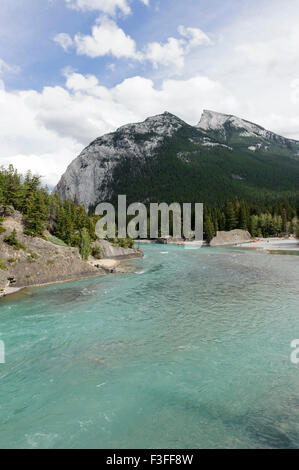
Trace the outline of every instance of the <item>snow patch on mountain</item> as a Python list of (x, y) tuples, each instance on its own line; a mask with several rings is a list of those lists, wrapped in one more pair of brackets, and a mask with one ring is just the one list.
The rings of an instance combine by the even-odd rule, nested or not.
[(224, 144), (219, 143), (215, 142), (205, 142), (201, 145), (208, 147), (214, 148), (215, 147), (220, 147), (228, 149), (231, 151), (233, 151), (233, 148)]

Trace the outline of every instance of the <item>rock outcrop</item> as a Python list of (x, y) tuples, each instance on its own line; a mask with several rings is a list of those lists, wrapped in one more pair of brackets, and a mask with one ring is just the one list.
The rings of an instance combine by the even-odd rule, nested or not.
[(221, 231), (217, 232), (217, 236), (213, 238), (210, 242), (210, 246), (214, 247), (217, 246), (233, 245), (236, 244), (243, 243), (247, 242), (251, 240), (251, 236), (249, 232), (244, 230), (236, 229), (237, 230), (227, 231)]
[[(6, 230), (0, 237), (0, 255), (2, 262), (6, 267), (6, 269), (1, 269), (2, 289), (7, 286), (7, 282), (15, 287), (23, 287), (44, 284), (61, 281), (74, 280), (85, 277), (95, 276), (106, 273), (98, 269), (83, 261), (77, 248), (60, 246), (54, 244), (41, 238), (27, 236), (23, 234), (22, 215), (16, 211), (10, 216), (5, 218), (2, 225)], [(5, 235), (10, 233), (14, 228), (16, 231), (18, 240), (26, 249), (17, 249), (2, 241)]]
[(113, 245), (113, 244), (105, 240), (101, 240), (96, 242), (95, 241), (94, 245), (98, 245), (100, 247), (101, 253), (101, 258), (104, 259), (127, 259), (140, 257), (144, 256), (142, 252), (138, 250), (129, 248), (124, 248), (117, 245)]
[(9, 285), (10, 282), (8, 281), (7, 274), (6, 270), (4, 270), (0, 269), (0, 297), (4, 296), (5, 294), (6, 289)]
[[(6, 294), (8, 287), (20, 288), (66, 281), (72, 281), (85, 278), (98, 276), (107, 274), (107, 270), (93, 262), (84, 262), (81, 257), (77, 248), (57, 245), (41, 238), (28, 236), (23, 233), (23, 227), (22, 216), (19, 212), (15, 211), (11, 215), (5, 218), (2, 225), (5, 230), (0, 236), (0, 297)], [(142, 256), (142, 252), (137, 250), (121, 248), (117, 246), (113, 246), (107, 241), (100, 241), (102, 257), (122, 259), (136, 258)], [(22, 244), (22, 248), (18, 249), (5, 243), (3, 240), (6, 235), (11, 233), (15, 228), (18, 242)]]

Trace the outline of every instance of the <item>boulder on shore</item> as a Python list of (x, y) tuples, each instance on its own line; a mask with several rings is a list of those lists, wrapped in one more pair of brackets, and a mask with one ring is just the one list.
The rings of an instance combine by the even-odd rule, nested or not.
[(227, 231), (221, 231), (217, 232), (217, 235), (210, 242), (210, 246), (217, 246), (232, 245), (236, 244), (249, 242), (251, 240), (251, 236), (249, 232), (244, 230), (236, 229), (237, 230)]
[(118, 245), (114, 245), (110, 242), (106, 240), (98, 240), (93, 243), (93, 247), (99, 247), (101, 254), (101, 259), (123, 259), (138, 258), (143, 256), (143, 253), (141, 251), (134, 248), (124, 248)]

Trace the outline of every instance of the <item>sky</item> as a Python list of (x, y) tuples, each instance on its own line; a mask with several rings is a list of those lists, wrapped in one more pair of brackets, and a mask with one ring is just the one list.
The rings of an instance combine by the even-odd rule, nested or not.
[(42, 176), (43, 183), (53, 187), (73, 159), (94, 139), (127, 123), (140, 121), (167, 110), (193, 125), (198, 122), (204, 109), (235, 115), (254, 122), (282, 135), (299, 140), (299, 0), (159, 0), (1, 0), (0, 33), (0, 165), (12, 164), (21, 171), (31, 170)]

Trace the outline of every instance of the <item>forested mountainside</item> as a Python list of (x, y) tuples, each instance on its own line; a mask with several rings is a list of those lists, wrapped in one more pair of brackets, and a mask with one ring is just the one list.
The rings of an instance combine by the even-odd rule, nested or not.
[(198, 125), (191, 126), (172, 114), (168, 113), (152, 117), (141, 123), (126, 125), (111, 133), (95, 139), (70, 165), (56, 187), (63, 200), (69, 199), (84, 205), (87, 210), (94, 207), (99, 201), (116, 202), (118, 194), (126, 194), (129, 202), (202, 202), (206, 204), (220, 205), (236, 197), (251, 202), (269, 203), (289, 198), (297, 198), (299, 194), (299, 142), (279, 136), (257, 125), (233, 116), (213, 112), (205, 110)]

